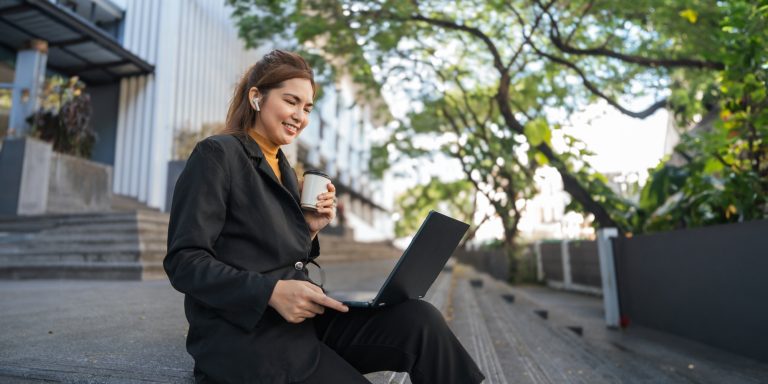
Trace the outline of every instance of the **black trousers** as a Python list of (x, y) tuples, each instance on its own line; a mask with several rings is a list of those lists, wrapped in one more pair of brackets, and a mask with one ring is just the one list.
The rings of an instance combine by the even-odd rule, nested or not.
[(362, 374), (380, 371), (408, 372), (414, 384), (440, 383), (445, 384), (457, 383), (466, 384), (481, 383), (485, 378), (475, 363), (449, 328), (439, 310), (426, 301), (410, 300), (403, 303), (388, 307), (367, 309), (353, 308), (347, 313), (341, 313), (327, 308), (324, 314), (313, 318), (318, 337), (323, 343), (319, 364), (314, 373), (302, 383), (306, 384), (325, 383), (370, 383)]

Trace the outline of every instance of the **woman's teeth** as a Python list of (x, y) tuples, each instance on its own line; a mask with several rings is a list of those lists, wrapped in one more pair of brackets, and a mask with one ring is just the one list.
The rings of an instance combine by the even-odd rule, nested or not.
[(283, 126), (287, 128), (291, 133), (296, 133), (297, 131), (297, 127), (289, 124), (283, 123)]

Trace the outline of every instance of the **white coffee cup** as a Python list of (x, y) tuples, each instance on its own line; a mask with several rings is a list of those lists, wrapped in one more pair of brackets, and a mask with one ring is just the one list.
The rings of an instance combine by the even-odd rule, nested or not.
[(322, 172), (314, 170), (308, 170), (304, 172), (303, 179), (303, 186), (301, 196), (301, 207), (306, 210), (313, 211), (317, 211), (318, 196), (323, 193), (328, 192), (327, 186), (331, 181), (330, 177), (326, 174)]

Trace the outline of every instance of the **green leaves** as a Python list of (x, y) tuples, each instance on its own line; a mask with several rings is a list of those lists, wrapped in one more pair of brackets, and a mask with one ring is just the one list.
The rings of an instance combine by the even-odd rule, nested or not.
[(542, 118), (536, 118), (525, 125), (524, 130), (526, 136), (530, 144), (535, 147), (543, 143), (550, 144), (551, 138), (551, 131), (546, 120)]
[(400, 218), (395, 224), (395, 233), (397, 237), (409, 236), (414, 234), (430, 210), (439, 210), (459, 220), (472, 223), (475, 210), (475, 190), (469, 181), (462, 180), (450, 182), (445, 182), (433, 177), (427, 184), (415, 186), (407, 190), (397, 198), (396, 205)]

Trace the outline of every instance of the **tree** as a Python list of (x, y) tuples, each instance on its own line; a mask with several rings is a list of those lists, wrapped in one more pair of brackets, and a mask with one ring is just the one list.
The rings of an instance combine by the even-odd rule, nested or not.
[[(768, 101), (765, 94), (768, 87), (768, 2), (731, 1), (726, 4), (718, 30), (713, 33), (716, 38), (714, 44), (722, 50), (718, 55), (724, 67), (714, 78), (704, 79), (698, 88), (702, 90), (694, 94), (680, 90), (672, 91), (673, 98), (677, 98), (678, 116), (684, 122), (694, 111), (704, 114), (693, 129), (686, 133), (675, 150), (681, 160), (660, 165), (651, 175), (651, 179), (643, 191), (634, 230), (638, 232), (698, 226), (758, 219), (768, 217)], [(696, 13), (692, 13), (692, 22), (696, 22)]]
[(407, 190), (397, 198), (396, 208), (400, 218), (395, 224), (395, 235), (401, 237), (414, 234), (430, 210), (438, 209), (443, 212), (458, 220), (470, 223), (470, 227), (461, 242), (459, 248), (469, 241), (473, 239), (478, 228), (488, 220), (489, 216), (485, 214), (479, 223), (475, 224), (474, 219), (477, 209), (476, 190), (470, 181), (462, 180), (450, 182), (444, 182), (433, 176), (426, 185), (417, 185)]
[[(459, 2), (429, 1), (367, 1), (319, 0), (282, 3), (268, 0), (229, 0), (242, 37), (252, 46), (280, 35), (334, 64), (335, 71), (350, 73), (357, 82), (378, 90), (380, 82), (401, 83), (415, 104), (409, 116), (403, 120), (383, 154), (398, 151), (417, 155), (430, 152), (405, 139), (419, 134), (432, 135), (453, 132), (454, 142), (443, 145), (440, 150), (461, 161), (465, 173), (478, 190), (485, 192), (503, 220), (507, 237), (514, 238), (518, 214), (516, 201), (532, 193), (531, 173), (544, 163), (557, 168), (575, 207), (593, 214), (598, 225), (630, 230), (640, 208), (618, 198), (580, 156), (579, 148), (556, 154), (549, 139), (562, 121), (552, 119), (553, 111), (574, 112), (599, 99), (627, 115), (642, 119), (665, 107), (671, 109), (684, 126), (729, 96), (718, 90), (723, 73), (732, 70), (744, 51), (740, 47), (745, 44), (753, 49), (764, 49), (763, 40), (735, 43), (734, 32), (742, 33), (741, 26), (759, 27), (765, 18), (766, 2), (699, 0), (674, 1), (670, 0), (475, 1)], [(631, 110), (628, 101), (640, 98), (652, 99), (646, 109)], [(759, 132), (751, 138), (752, 147), (764, 144)], [(757, 77), (758, 88), (765, 85), (764, 77)], [(748, 69), (761, 71), (762, 61)]]

